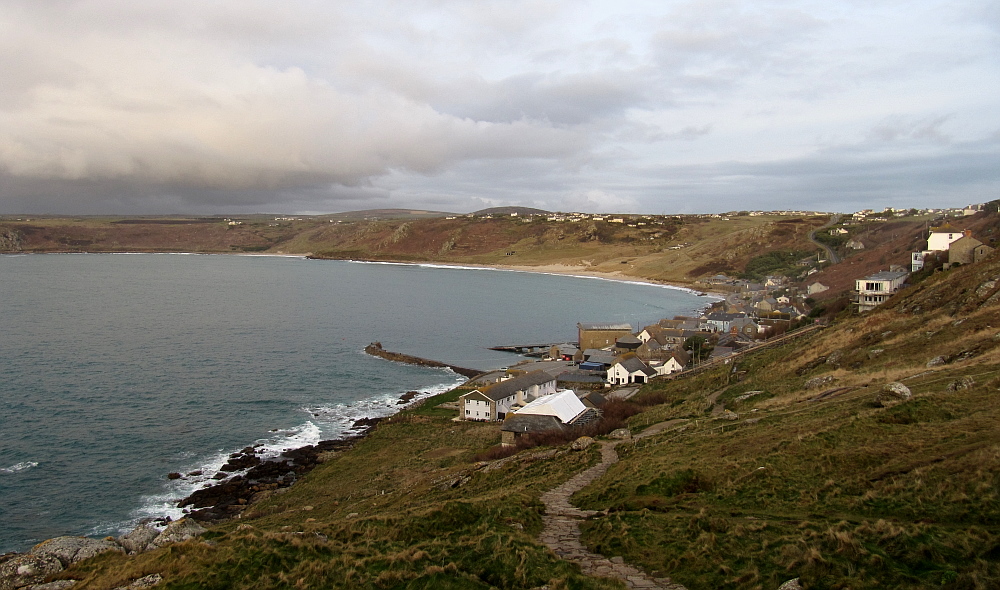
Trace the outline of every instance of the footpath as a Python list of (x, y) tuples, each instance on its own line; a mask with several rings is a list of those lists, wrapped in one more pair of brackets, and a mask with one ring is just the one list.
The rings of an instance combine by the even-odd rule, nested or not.
[[(625, 563), (621, 557), (608, 558), (588, 551), (582, 543), (579, 525), (580, 520), (601, 513), (597, 511), (582, 510), (570, 504), (570, 497), (600, 477), (619, 459), (615, 447), (626, 440), (601, 442), (601, 462), (543, 494), (541, 499), (546, 508), (546, 514), (543, 519), (544, 527), (539, 539), (561, 558), (578, 564), (584, 574), (591, 576), (615, 578), (622, 580), (629, 589), (687, 590), (684, 586), (672, 582), (671, 578), (661, 577), (655, 578), (636, 568)], [(643, 438), (660, 432), (684, 421), (672, 420), (652, 425), (635, 438)]]

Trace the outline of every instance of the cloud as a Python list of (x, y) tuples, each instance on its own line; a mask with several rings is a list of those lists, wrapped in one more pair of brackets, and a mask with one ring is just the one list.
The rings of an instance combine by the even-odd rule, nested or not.
[(489, 204), (669, 210), (748, 208), (750, 199), (776, 206), (825, 208), (835, 193), (873, 200), (884, 198), (945, 199), (993, 198), (1000, 184), (980, 166), (996, 156), (996, 143), (984, 142), (983, 129), (1000, 129), (1000, 60), (996, 60), (998, 11), (988, 2), (815, 4), (794, 0), (679, 0), (626, 3), (592, 0), (580, 5), (561, 0), (369, 2), (357, 3), (242, 1), (6, 0), (0, 3), (0, 212), (187, 212), (340, 210), (369, 204), (467, 211)]

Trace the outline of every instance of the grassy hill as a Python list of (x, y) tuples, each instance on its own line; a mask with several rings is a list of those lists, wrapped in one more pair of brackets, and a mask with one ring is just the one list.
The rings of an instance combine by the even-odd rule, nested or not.
[(819, 250), (806, 239), (809, 231), (823, 224), (827, 217), (763, 216), (618, 216), (599, 219), (542, 214), (526, 209), (519, 216), (489, 212), (471, 217), (424, 211), (374, 210), (323, 216), (288, 216), (116, 218), (85, 217), (67, 218), (0, 218), (0, 252), (121, 252), (180, 251), (234, 253), (308, 254), (321, 258), (408, 261), (521, 266), (555, 265), (673, 283), (688, 283), (719, 272), (740, 273), (755, 256), (774, 251), (813, 253)]
[[(868, 315), (842, 315), (831, 327), (697, 375), (652, 383), (638, 395), (645, 403), (627, 424), (635, 433), (664, 420), (681, 419), (674, 428), (618, 448), (622, 460), (574, 498), (582, 508), (605, 511), (584, 522), (584, 540), (590, 549), (672, 578), (690, 588), (773, 589), (787, 579), (799, 577), (805, 588), (997, 588), (1000, 582), (1000, 255), (983, 262), (931, 275)], [(236, 520), (217, 526), (203, 538), (137, 556), (105, 555), (80, 564), (59, 576), (85, 578), (83, 588), (111, 588), (151, 572), (164, 575), (164, 588), (390, 588), (403, 589), (624, 588), (620, 581), (585, 577), (538, 542), (542, 512), (540, 495), (598, 460), (596, 447), (574, 452), (564, 446), (531, 448), (499, 463), (477, 463), (474, 458), (500, 440), (495, 425), (451, 422), (454, 411), (436, 407), (460, 395), (456, 389), (385, 422), (353, 449), (332, 457), (287, 491), (257, 501)], [(913, 397), (897, 403), (875, 404), (875, 395), (889, 382), (905, 383)]]

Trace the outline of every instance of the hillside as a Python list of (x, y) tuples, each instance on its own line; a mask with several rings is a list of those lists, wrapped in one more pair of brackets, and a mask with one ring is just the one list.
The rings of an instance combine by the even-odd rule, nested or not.
[[(586, 547), (693, 588), (773, 588), (794, 577), (806, 588), (994, 588), (1000, 585), (1000, 422), (1000, 255), (983, 262), (933, 274), (867, 316), (846, 315), (828, 328), (697, 375), (656, 382), (642, 389), (627, 425), (635, 434), (660, 423), (656, 434), (617, 447), (622, 460), (572, 498), (580, 507), (599, 511), (582, 523)], [(236, 520), (215, 526), (204, 538), (130, 557), (109, 553), (75, 566), (56, 577), (85, 579), (74, 588), (112, 588), (153, 572), (164, 576), (163, 588), (393, 588), (405, 589), (624, 588), (619, 580), (586, 577), (539, 542), (543, 516), (541, 494), (598, 461), (597, 445), (576, 452), (561, 444), (525, 450), (506, 460), (477, 464), (476, 457), (500, 440), (496, 425), (450, 421), (455, 411), (437, 407), (460, 394), (456, 389), (383, 423), (352, 450), (333, 455), (284, 494), (265, 494)], [(876, 394), (889, 382), (903, 383), (912, 397), (875, 403)]]
[(819, 251), (807, 239), (808, 233), (828, 219), (821, 216), (658, 216), (520, 215), (489, 213), (470, 217), (420, 211), (374, 210), (325, 216), (268, 216), (188, 218), (180, 217), (142, 218), (0, 218), (0, 252), (172, 252), (304, 254), (325, 258), (497, 265), (529, 268), (550, 267), (683, 284), (721, 272), (739, 274), (753, 257), (776, 250), (808, 255)]

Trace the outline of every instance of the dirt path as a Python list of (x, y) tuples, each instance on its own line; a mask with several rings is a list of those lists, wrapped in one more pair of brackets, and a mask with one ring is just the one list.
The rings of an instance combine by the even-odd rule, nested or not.
[[(603, 475), (611, 465), (619, 460), (615, 447), (625, 441), (601, 442), (601, 462), (582, 472), (560, 485), (543, 494), (541, 499), (545, 506), (544, 527), (540, 540), (562, 558), (578, 564), (585, 575), (618, 578), (630, 589), (686, 590), (684, 586), (674, 583), (668, 578), (654, 578), (642, 571), (625, 563), (621, 557), (608, 558), (589, 551), (582, 545), (579, 520), (600, 513), (596, 511), (581, 510), (570, 504), (570, 497)], [(656, 434), (685, 420), (672, 420), (652, 425), (635, 438), (641, 438)]]

